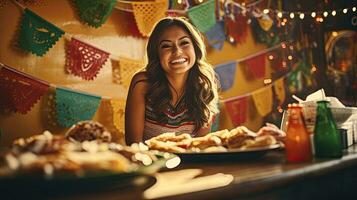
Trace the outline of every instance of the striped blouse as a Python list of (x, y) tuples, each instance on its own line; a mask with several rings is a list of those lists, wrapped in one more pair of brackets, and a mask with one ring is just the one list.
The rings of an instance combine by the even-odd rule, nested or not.
[(184, 102), (181, 98), (175, 107), (169, 104), (165, 112), (166, 118), (165, 122), (159, 122), (158, 117), (151, 106), (146, 105), (145, 111), (145, 115), (144, 134), (143, 139), (146, 140), (166, 132), (174, 132), (178, 134), (185, 133), (192, 134), (195, 127), (194, 123), (188, 114), (188, 109), (184, 106)]

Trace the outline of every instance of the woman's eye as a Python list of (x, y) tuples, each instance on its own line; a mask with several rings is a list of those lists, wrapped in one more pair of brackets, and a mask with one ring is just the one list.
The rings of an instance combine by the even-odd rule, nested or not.
[(182, 40), (181, 45), (186, 45), (191, 43), (188, 41), (183, 41)]
[(165, 44), (160, 47), (162, 48), (170, 48), (170, 45)]

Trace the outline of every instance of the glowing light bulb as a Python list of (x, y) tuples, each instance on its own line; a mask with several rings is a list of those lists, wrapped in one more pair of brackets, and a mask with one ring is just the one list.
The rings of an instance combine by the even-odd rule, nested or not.
[(268, 78), (266, 80), (265, 78), (263, 82), (265, 83), (263, 84), (270, 84), (272, 81), (272, 79)]
[(335, 37), (339, 34), (335, 31), (333, 33), (332, 31), (332, 36)]
[(283, 15), (282, 12), (278, 12), (277, 16), (280, 18), (282, 18)]
[(311, 15), (311, 17), (314, 17), (312, 18), (316, 17), (316, 13), (314, 12), (312, 12)]
[(182, 4), (182, 0), (178, 0), (177, 2), (178, 4)]
[(346, 14), (348, 10), (346, 7), (344, 10), (343, 8), (343, 13)]
[(354, 13), (356, 11), (356, 7), (353, 7), (352, 10)]
[(230, 36), (229, 39), (230, 42), (233, 43), (234, 43), (234, 38)]
[(273, 55), (269, 55), (268, 58), (269, 60), (273, 60), (274, 58), (274, 56)]
[(281, 46), (284, 50), (286, 48), (286, 44), (284, 43), (282, 43)]
[(311, 71), (313, 73), (317, 71), (317, 66), (313, 65), (312, 64)]
[(304, 15), (305, 17), (304, 13), (300, 13), (299, 17), (301, 18), (299, 19), (304, 19)]
[(295, 16), (294, 13), (290, 13), (290, 17), (292, 20)]
[(323, 11), (323, 16), (326, 17), (328, 16), (328, 12), (326, 10), (324, 13)]
[(284, 110), (279, 106), (277, 109), (279, 113), (283, 113)]
[(288, 60), (292, 60), (293, 58), (292, 54), (291, 56), (290, 54), (288, 57)]
[(269, 13), (269, 9), (264, 9), (263, 12), (264, 14), (268, 14)]
[(323, 18), (322, 17), (318, 17), (317, 16), (316, 21), (322, 23), (323, 22)]
[(331, 14), (333, 15), (331, 16), (335, 16), (336, 15), (336, 11), (334, 9)]

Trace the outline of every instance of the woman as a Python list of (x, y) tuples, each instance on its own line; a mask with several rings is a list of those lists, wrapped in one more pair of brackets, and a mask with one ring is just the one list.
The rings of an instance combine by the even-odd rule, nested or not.
[(148, 40), (147, 49), (147, 57), (148, 63), (145, 70), (134, 75), (132, 79), (127, 98), (125, 117), (125, 123), (126, 143), (129, 145), (135, 142), (141, 142), (150, 138), (166, 132), (174, 132), (178, 134), (185, 133), (189, 133), (193, 136), (201, 136), (209, 133), (212, 117), (218, 112), (217, 105), (218, 98), (217, 85), (217, 80), (213, 69), (211, 65), (206, 62), (206, 55), (205, 46), (198, 30), (193, 27), (189, 22), (181, 18), (175, 18), (169, 17), (163, 19), (157, 23)]

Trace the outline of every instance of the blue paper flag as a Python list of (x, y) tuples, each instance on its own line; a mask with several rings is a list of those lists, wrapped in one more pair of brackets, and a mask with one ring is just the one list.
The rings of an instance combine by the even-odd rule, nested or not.
[(235, 74), (237, 62), (235, 61), (233, 61), (228, 63), (217, 65), (214, 69), (218, 75), (221, 86), (222, 91), (225, 91), (229, 89), (233, 86)]
[(208, 31), (205, 34), (208, 41), (209, 45), (216, 49), (221, 50), (223, 46), (225, 39), (226, 41), (226, 36), (224, 30), (224, 21), (222, 20), (220, 21), (219, 21)]
[(92, 119), (98, 108), (102, 97), (82, 93), (78, 93), (78, 92), (62, 88), (56, 88), (56, 108), (58, 116), (58, 122), (61, 126), (65, 127), (69, 127), (76, 123), (80, 121)]

